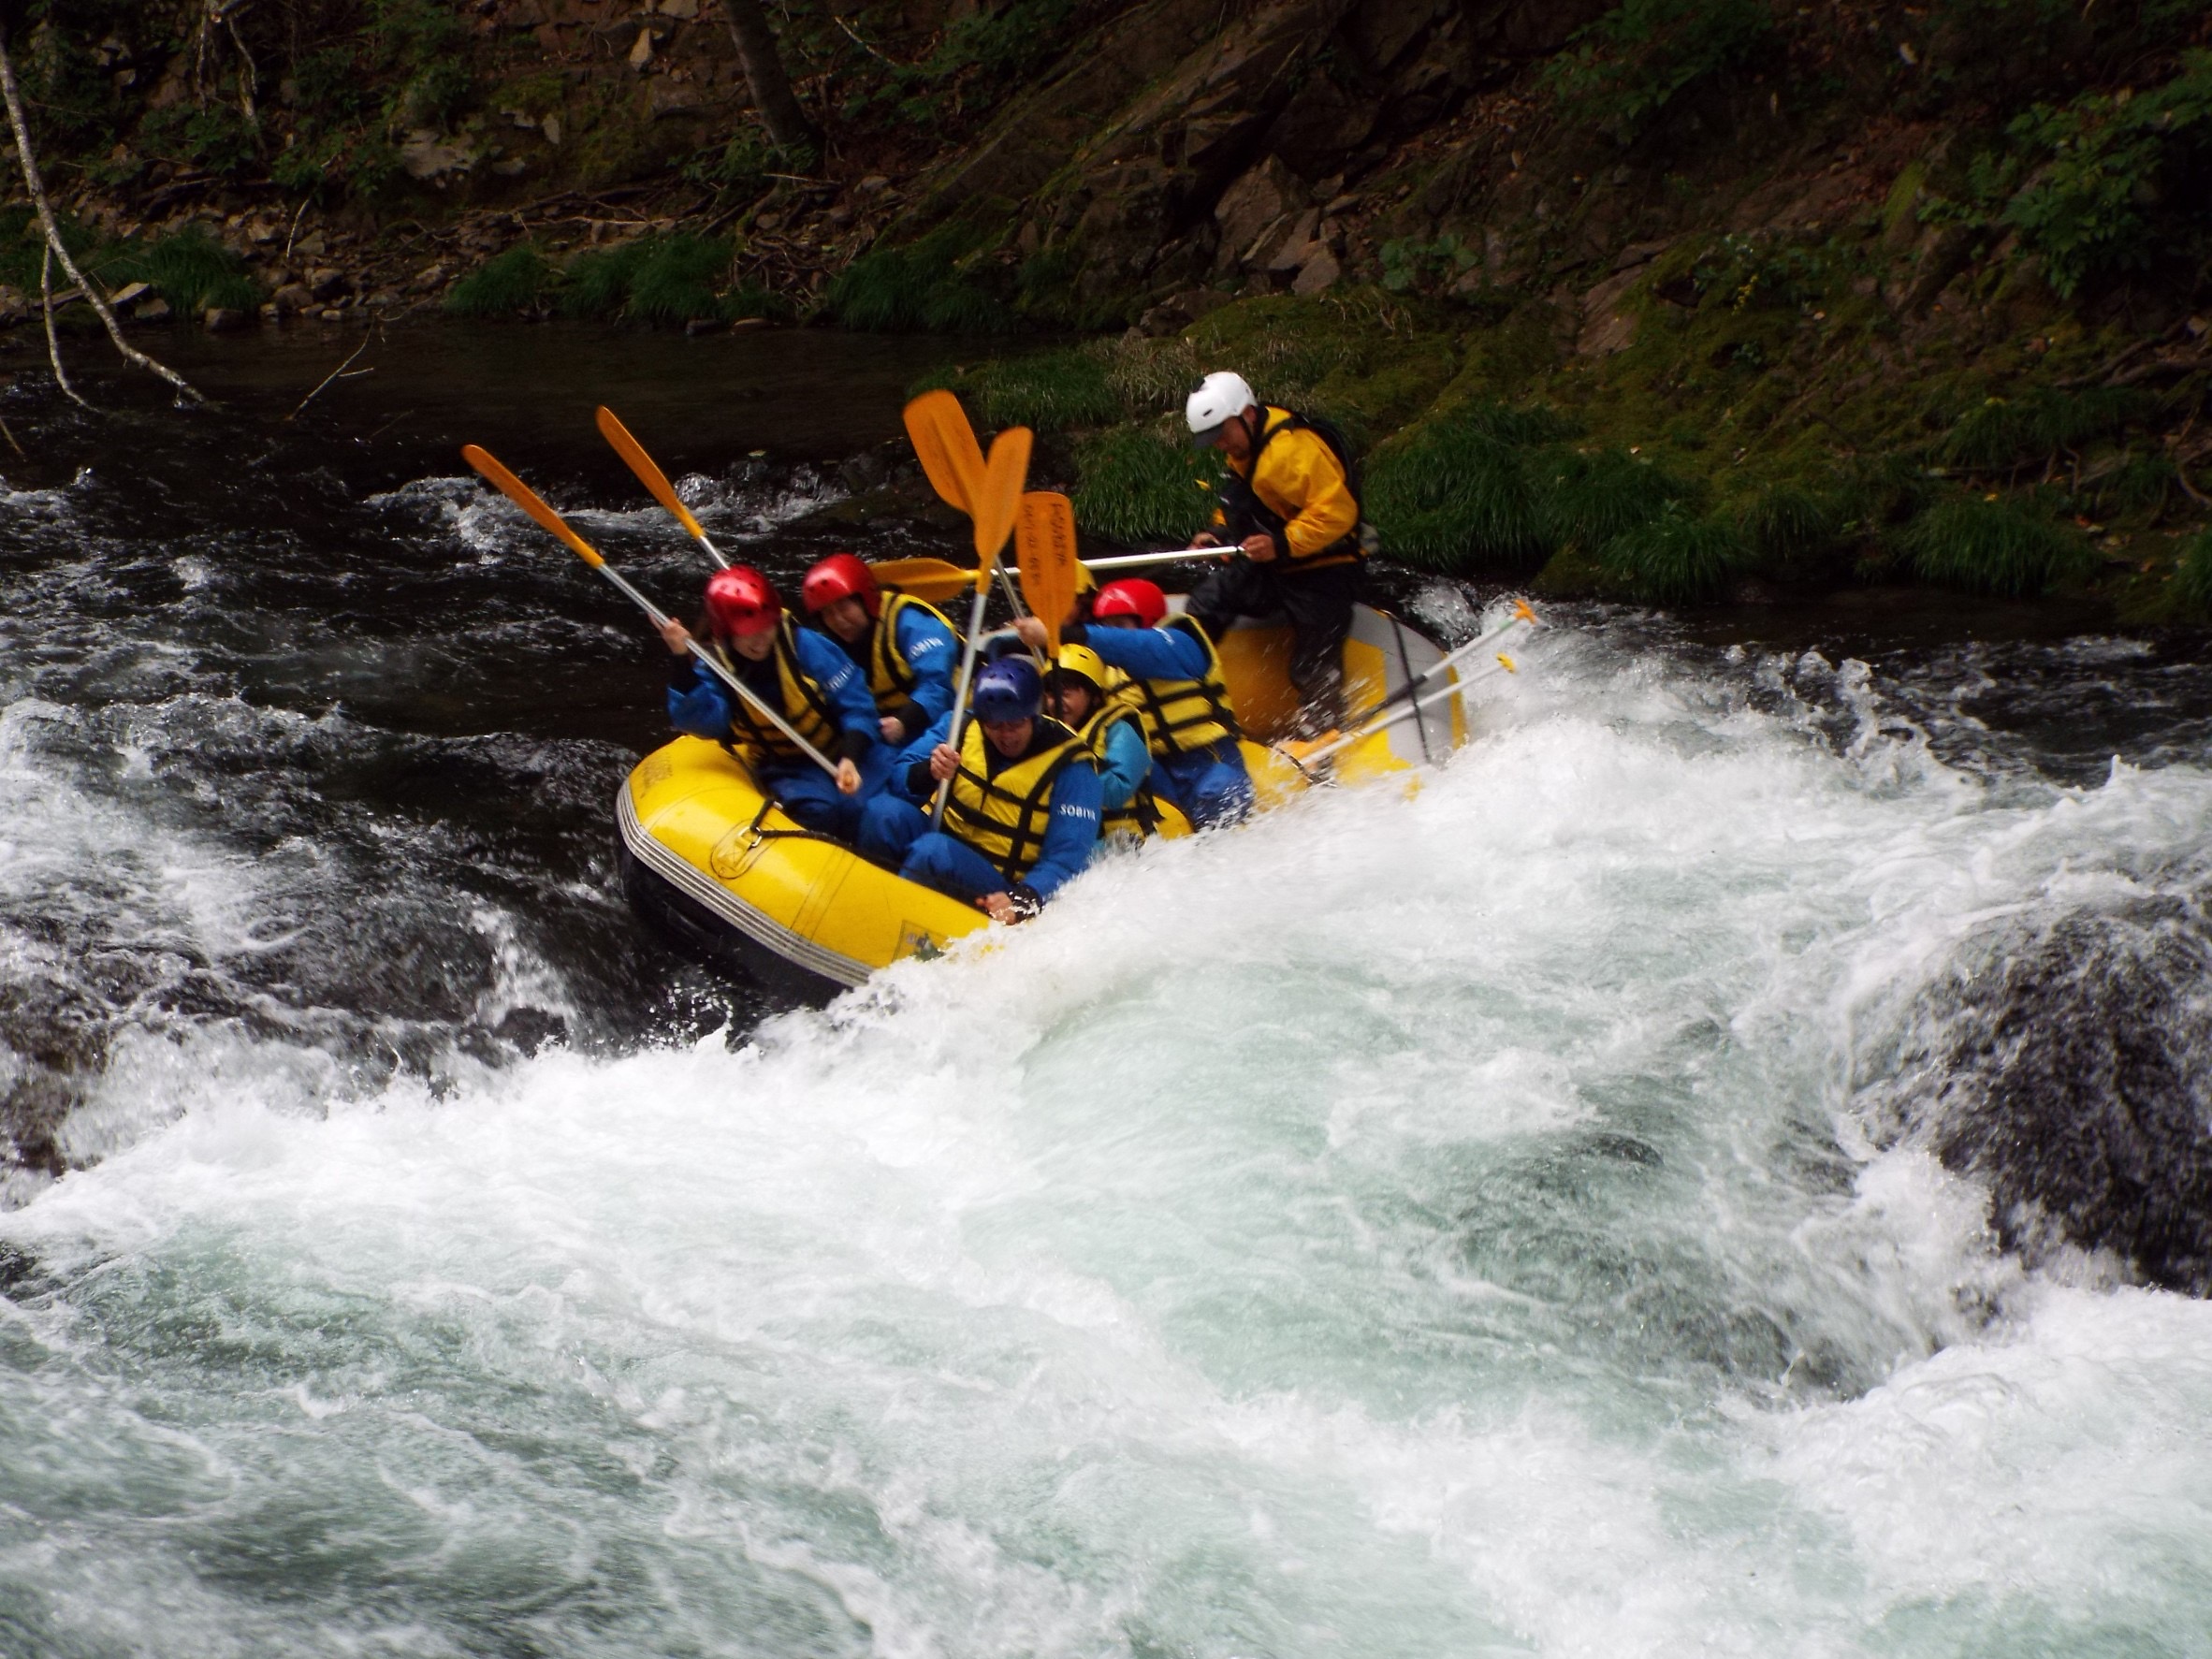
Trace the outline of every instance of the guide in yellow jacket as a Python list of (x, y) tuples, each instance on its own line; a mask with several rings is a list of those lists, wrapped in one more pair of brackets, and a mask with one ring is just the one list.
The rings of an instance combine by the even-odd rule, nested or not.
[(1198, 537), (1200, 545), (1236, 544), (1242, 548), (1193, 591), (1186, 611), (1218, 639), (1236, 617), (1287, 614), (1294, 634), (1290, 677), (1302, 698), (1301, 728), (1313, 734), (1341, 721), (1342, 657), (1370, 534), (1362, 524), (1356, 470), (1334, 429), (1289, 410), (1261, 405), (1247, 382), (1231, 371), (1208, 374), (1186, 403), (1194, 445), (1219, 448), (1229, 468), (1213, 532)]

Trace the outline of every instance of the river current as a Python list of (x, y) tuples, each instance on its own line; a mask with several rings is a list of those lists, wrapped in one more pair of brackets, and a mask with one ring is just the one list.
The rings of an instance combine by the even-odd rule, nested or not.
[[(833, 461), (895, 431), (899, 388), (939, 348), (823, 342), (660, 343), (514, 330), (603, 354), (533, 400), (528, 361), (490, 365), (481, 425), (371, 430), (415, 394), (277, 422), (318, 374), (235, 356), (226, 414), (67, 415), (28, 376), (0, 404), (32, 455), (0, 462), (0, 1122), (14, 1142), (0, 1219), (0, 1652), (30, 1654), (1354, 1655), (2212, 1653), (2212, 1339), (2204, 1143), (2212, 1067), (2212, 664), (2201, 640), (1926, 627), (1908, 637), (1833, 616), (1710, 623), (1568, 608), (1478, 694), (1472, 744), (1419, 791), (1317, 794), (1247, 827), (1102, 864), (1036, 923), (808, 1009), (684, 964), (631, 918), (618, 888), (610, 797), (633, 758), (661, 739), (662, 655), (611, 592), (441, 455), (473, 436), (547, 489), (634, 577), (680, 605), (703, 567), (588, 445), (589, 404), (704, 361), (719, 377), (666, 447), (709, 527), (787, 577), (835, 540), (794, 520), (843, 492)], [(1495, 594), (1430, 582), (1406, 602), (1444, 636), (1466, 637)], [(843, 424), (812, 425), (805, 374), (835, 373)], [(864, 551), (942, 550), (879, 529)]]

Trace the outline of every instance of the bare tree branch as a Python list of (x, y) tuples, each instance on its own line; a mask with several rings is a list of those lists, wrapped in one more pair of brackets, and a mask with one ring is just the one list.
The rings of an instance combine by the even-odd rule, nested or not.
[[(128, 360), (160, 376), (195, 402), (206, 402), (206, 399), (182, 376), (127, 342), (112, 308), (103, 294), (79, 268), (65, 244), (44, 186), (34, 150), (4, 23), (0, 23), (0, 83), (27, 191), (38, 214), (51, 258), (58, 261), (100, 317), (117, 351)], [(51, 315), (50, 272), (41, 269), (49, 296), (47, 320), (51, 347), (54, 340)], [(53, 348), (56, 371), (60, 373), (58, 347)]]
[(51, 363), (59, 387), (70, 400), (88, 409), (93, 407), (71, 385), (63, 363), (54, 318), (54, 309), (51, 284), (52, 251), (51, 246), (42, 249), (41, 273), (42, 311), (44, 328), (49, 347)]

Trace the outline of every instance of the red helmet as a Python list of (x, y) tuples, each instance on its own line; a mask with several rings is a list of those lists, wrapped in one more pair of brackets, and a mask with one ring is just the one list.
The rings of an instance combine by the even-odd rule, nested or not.
[(808, 613), (817, 614), (841, 599), (858, 598), (871, 618), (879, 615), (878, 587), (872, 572), (861, 559), (850, 552), (837, 552), (820, 560), (808, 570), (802, 583), (802, 601)]
[(1103, 619), (1120, 616), (1136, 617), (1142, 627), (1151, 627), (1158, 624), (1167, 612), (1166, 598), (1161, 589), (1152, 581), (1141, 578), (1128, 578), (1111, 582), (1099, 589), (1092, 605), (1094, 618)]
[(751, 567), (735, 566), (718, 571), (707, 581), (705, 591), (705, 610), (715, 631), (727, 636), (758, 633), (776, 626), (781, 616), (781, 602), (766, 577)]

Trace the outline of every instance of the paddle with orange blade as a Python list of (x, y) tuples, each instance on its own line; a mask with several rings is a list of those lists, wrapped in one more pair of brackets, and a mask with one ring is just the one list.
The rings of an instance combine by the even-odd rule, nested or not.
[(1056, 660), (1061, 624), (1074, 609), (1080, 576), (1073, 507), (1068, 497), (1056, 492), (1034, 491), (1024, 494), (1014, 533), (1022, 589), (1030, 611), (1045, 626), (1050, 652)]
[(728, 568), (730, 562), (717, 548), (688, 506), (677, 496), (666, 475), (611, 410), (602, 405), (596, 411), (597, 429), (652, 495), (703, 547), (719, 567)]
[[(656, 628), (663, 628), (670, 618), (636, 588), (604, 562), (604, 556), (580, 537), (555, 510), (485, 449), (470, 444), (460, 451), (470, 465), (542, 527), (554, 535), (645, 612)], [(835, 764), (786, 721), (783, 716), (745, 685), (693, 639), (688, 645), (692, 656), (833, 777), (837, 774)]]
[(869, 566), (879, 584), (936, 604), (971, 591), (975, 572), (935, 558), (912, 558), (871, 562)]
[[(971, 517), (979, 565), (971, 575), (973, 598), (956, 689), (949, 742), (956, 751), (960, 745), (992, 575), (1018, 515), (1032, 446), (1032, 433), (1026, 428), (1011, 428), (997, 434), (984, 460), (964, 411), (949, 392), (936, 391), (913, 400), (904, 411), (905, 423), (925, 473), (941, 498)], [(950, 789), (950, 779), (940, 783), (932, 810), (933, 827), (940, 827)]]

